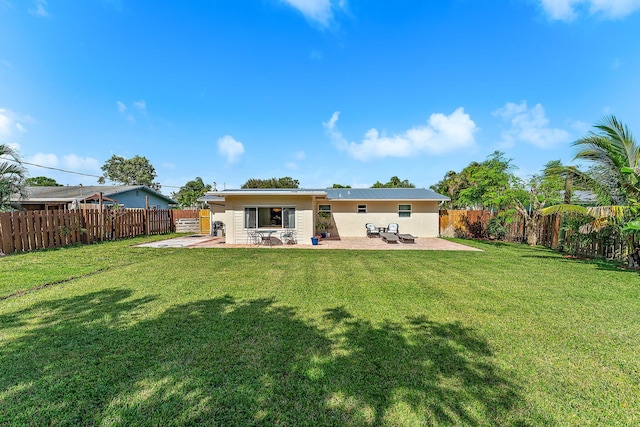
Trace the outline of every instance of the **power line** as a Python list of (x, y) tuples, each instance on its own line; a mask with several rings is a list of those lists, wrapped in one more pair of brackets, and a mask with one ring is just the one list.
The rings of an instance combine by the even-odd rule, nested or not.
[[(19, 163), (34, 166), (46, 169), (62, 172), (80, 175), (91, 177), (100, 178), (102, 177), (100, 176), (73, 171), (66, 170), (58, 168), (40, 165), (32, 163), (21, 161), (23, 162), (16, 162)], [(13, 161), (15, 160), (10, 160)]]
[[(13, 159), (7, 158), (3, 158), (1, 159), (11, 161), (20, 164), (24, 164), (37, 167), (56, 171), (73, 174), (96, 178), (102, 178), (102, 176), (99, 176), (80, 172), (67, 170), (48, 166), (41, 165), (33, 163), (22, 161), (18, 161)], [(181, 188), (180, 186), (160, 185), (161, 187), (172, 188)]]

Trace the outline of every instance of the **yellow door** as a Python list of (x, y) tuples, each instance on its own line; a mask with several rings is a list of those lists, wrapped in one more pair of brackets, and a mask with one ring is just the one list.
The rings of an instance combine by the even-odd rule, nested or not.
[(200, 224), (200, 234), (210, 234), (211, 229), (210, 218), (210, 210), (206, 209), (202, 209), (204, 210), (200, 210), (200, 216), (199, 214)]

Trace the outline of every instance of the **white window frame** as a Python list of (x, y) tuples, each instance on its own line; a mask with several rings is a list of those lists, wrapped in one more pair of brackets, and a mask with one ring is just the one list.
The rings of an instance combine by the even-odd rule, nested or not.
[(357, 213), (360, 214), (366, 214), (367, 212), (367, 204), (358, 204), (357, 207)]
[[(254, 229), (274, 228), (281, 229), (296, 229), (296, 206), (276, 206), (270, 205), (268, 206), (245, 206), (243, 212), (243, 226), (245, 230)], [(281, 209), (281, 225), (270, 225), (259, 227), (259, 209), (272, 209), (277, 208)], [(254, 211), (255, 227), (249, 227), (247, 212), (250, 211)], [(293, 216), (285, 218), (284, 214), (286, 210), (293, 210)], [(293, 219), (293, 225), (289, 224), (284, 225), (289, 219)]]
[(331, 214), (332, 212), (332, 205), (328, 204), (319, 204), (318, 207), (318, 213), (326, 213)]

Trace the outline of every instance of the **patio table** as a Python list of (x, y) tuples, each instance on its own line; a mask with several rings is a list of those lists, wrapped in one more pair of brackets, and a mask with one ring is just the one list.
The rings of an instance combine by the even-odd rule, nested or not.
[(262, 244), (266, 244), (267, 241), (270, 248), (272, 246), (271, 237), (277, 230), (256, 230), (256, 232), (260, 237)]

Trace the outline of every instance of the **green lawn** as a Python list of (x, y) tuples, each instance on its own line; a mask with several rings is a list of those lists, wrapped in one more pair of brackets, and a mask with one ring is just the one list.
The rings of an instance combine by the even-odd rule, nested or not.
[(480, 248), (483, 252), (286, 250), (260, 248), (226, 249), (133, 248), (129, 245), (148, 238), (0, 257), (0, 425), (312, 425), (577, 425), (639, 425), (640, 416), (640, 275), (608, 263), (566, 259), (548, 250), (517, 245), (464, 242)]

